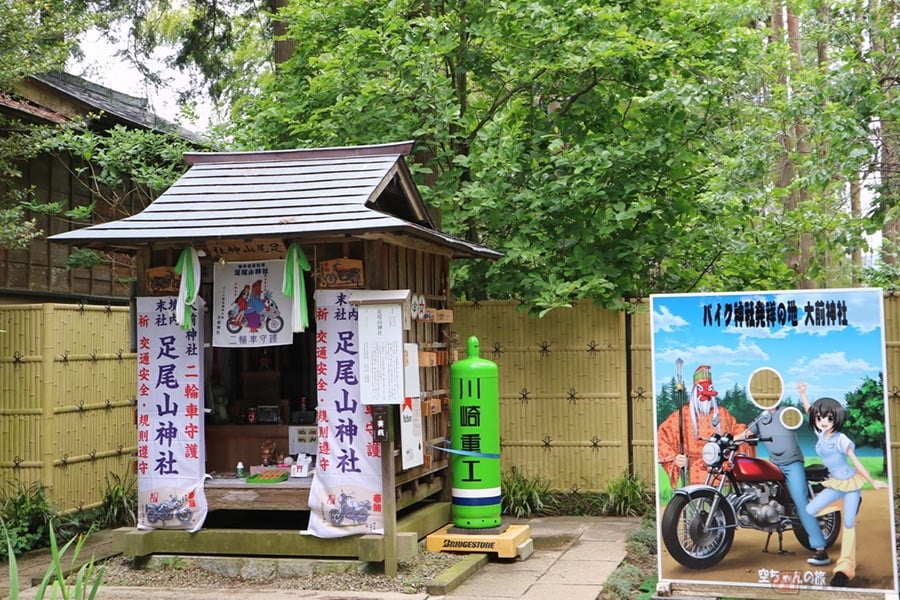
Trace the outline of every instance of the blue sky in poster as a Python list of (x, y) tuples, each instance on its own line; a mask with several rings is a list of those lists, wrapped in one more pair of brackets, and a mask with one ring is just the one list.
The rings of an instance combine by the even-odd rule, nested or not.
[[(884, 352), (882, 294), (881, 289), (855, 289), (672, 295), (651, 296), (654, 394), (675, 377), (675, 362), (680, 356), (684, 361), (684, 378), (689, 388), (695, 367), (702, 364), (710, 365), (715, 389), (722, 395), (736, 384), (745, 388), (751, 374), (760, 367), (775, 368), (783, 378), (785, 396), (797, 402), (796, 383), (806, 381), (808, 397), (830, 396), (843, 401), (845, 394), (859, 387), (865, 377), (876, 379), (884, 369)], [(797, 325), (773, 323), (751, 327), (725, 324), (725, 308), (759, 301), (787, 307), (792, 300), (797, 308)], [(846, 326), (833, 322), (808, 323), (806, 306), (815, 307), (817, 302), (832, 302), (846, 304)], [(704, 321), (705, 308), (709, 309), (707, 317), (714, 316), (717, 308), (721, 308), (719, 324)]]

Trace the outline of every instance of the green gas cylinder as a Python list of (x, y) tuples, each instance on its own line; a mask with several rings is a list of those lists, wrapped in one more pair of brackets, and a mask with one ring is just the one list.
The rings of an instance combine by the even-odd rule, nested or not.
[(501, 482), (498, 369), (496, 363), (479, 357), (479, 340), (473, 335), (467, 342), (467, 358), (454, 362), (450, 367), (450, 460), (452, 484), (452, 504), (453, 524), (460, 528), (479, 529), (496, 527), (501, 524)]

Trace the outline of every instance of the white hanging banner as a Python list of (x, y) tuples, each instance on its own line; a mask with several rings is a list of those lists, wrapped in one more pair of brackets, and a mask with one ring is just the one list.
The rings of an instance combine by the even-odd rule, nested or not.
[(404, 366), (404, 382), (405, 396), (400, 408), (401, 462), (403, 470), (424, 464), (422, 404), (419, 374), (418, 345), (413, 343), (405, 343), (404, 348), (405, 361)]
[(283, 295), (284, 260), (262, 260), (256, 261), (215, 263), (213, 278), (213, 347), (255, 347), (292, 344), (293, 334), (289, 325), (292, 313), (292, 303)]
[(308, 533), (321, 538), (333, 538), (366, 533), (383, 533), (384, 528), (380, 444), (374, 441), (371, 408), (360, 401), (360, 355), (357, 307), (348, 302), (348, 291), (334, 290), (320, 290), (315, 292), (317, 398), (318, 449), (315, 476), (312, 482), (309, 497), (310, 515)]
[(184, 331), (176, 322), (177, 297), (137, 297), (137, 333), (138, 355), (137, 366), (138, 458), (138, 529), (185, 529), (193, 532), (201, 529), (208, 511), (203, 485), (205, 474), (203, 360), (202, 299), (198, 298), (192, 311), (190, 328)]

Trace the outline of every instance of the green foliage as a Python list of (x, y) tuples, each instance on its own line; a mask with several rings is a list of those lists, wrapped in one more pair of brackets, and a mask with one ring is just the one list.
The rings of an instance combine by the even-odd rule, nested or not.
[(36, 548), (46, 547), (50, 540), (51, 520), (57, 515), (57, 509), (50, 503), (43, 485), (38, 482), (27, 486), (19, 480), (8, 483), (8, 488), (0, 492), (0, 518), (4, 523), (3, 531), (8, 545), (17, 554)]
[(643, 581), (638, 588), (638, 595), (636, 596), (636, 600), (650, 600), (656, 597), (658, 578), (658, 574), (653, 573), (650, 577)]
[(644, 514), (639, 528), (631, 532), (626, 539), (626, 545), (627, 555), (625, 560), (608, 578), (604, 586), (601, 598), (617, 599), (624, 598), (637, 598), (647, 600), (655, 596), (657, 582), (656, 561), (651, 559), (657, 555), (657, 535), (655, 515), (655, 511), (651, 509)]
[[(73, 572), (86, 540), (86, 536), (79, 536), (70, 540), (60, 548), (52, 525), (49, 534), (51, 554), (51, 565), (36, 589), (35, 597), (41, 599), (46, 596), (53, 599), (60, 598), (64, 600), (93, 600), (99, 592), (105, 567), (95, 565), (93, 558), (88, 562), (82, 565), (74, 575), (74, 581), (69, 582), (69, 574)], [(66, 552), (75, 543), (68, 565), (64, 564), (64, 559)], [(11, 596), (11, 600), (17, 597), (17, 591)]]
[(6, 542), (16, 555), (30, 550), (48, 547), (51, 543), (51, 534), (55, 534), (61, 541), (68, 541), (99, 528), (109, 528), (136, 525), (137, 489), (136, 478), (127, 474), (123, 477), (110, 472), (106, 478), (106, 488), (101, 506), (61, 515), (56, 507), (51, 504), (47, 496), (45, 487), (39, 483), (26, 485), (19, 481), (10, 482), (9, 489), (0, 494), (0, 521), (4, 523), (3, 532)]
[(604, 583), (603, 590), (605, 597), (614, 598), (627, 598), (631, 597), (632, 591), (638, 588), (645, 579), (644, 573), (635, 565), (625, 562), (619, 566), (616, 570), (611, 573)]
[(735, 383), (732, 388), (727, 389), (724, 394), (719, 399), (719, 404), (727, 408), (735, 418), (737, 422), (747, 424), (751, 422), (759, 416), (760, 410), (753, 403), (750, 398), (746, 388)]
[[(832, 44), (836, 68), (821, 68), (812, 52), (793, 60), (787, 44), (768, 29), (771, 5), (763, 2), (606, 3), (590, 1), (477, 3), (376, 0), (288, 0), (279, 14), (298, 50), (290, 60), (260, 75), (259, 92), (234, 103), (230, 136), (240, 148), (348, 145), (410, 138), (420, 141), (413, 170), (423, 183), (423, 196), (440, 209), (445, 230), (505, 251), (498, 262), (455, 263), (452, 270), (453, 295), (458, 298), (517, 298), (536, 316), (586, 297), (612, 308), (626, 307), (622, 299), (655, 292), (794, 288), (802, 278), (829, 284), (850, 282), (847, 253), (865, 246), (864, 233), (880, 228), (884, 216), (849, 213), (844, 192), (856, 173), (875, 171), (878, 154), (869, 125), (891, 102), (870, 74), (888, 62), (851, 44), (869, 24), (884, 47), (895, 50), (889, 18), (841, 11), (833, 20), (822, 20), (810, 3), (792, 7), (804, 24), (803, 33)], [(809, 264), (801, 274), (785, 262), (801, 237), (810, 240)], [(792, 180), (776, 181), (777, 169), (788, 160), (794, 169)], [(807, 138), (794, 143), (788, 132), (803, 131)]]
[(530, 476), (516, 466), (512, 466), (508, 471), (503, 474), (501, 486), (502, 494), (501, 507), (502, 513), (519, 517), (526, 517), (542, 513), (545, 507), (545, 498), (549, 489), (549, 480), (539, 475)]
[(538, 513), (550, 516), (555, 515), (580, 516), (633, 516), (653, 514), (654, 500), (652, 492), (640, 478), (626, 473), (608, 481), (603, 491), (583, 491), (576, 488), (565, 490), (555, 490), (545, 489), (541, 494), (543, 507)]
[(93, 15), (87, 9), (91, 0), (75, 2), (64, 0), (6, 0), (0, 13), (0, 89), (5, 89), (24, 76), (63, 68), (70, 55), (77, 51), (78, 35), (91, 25)]
[(0, 248), (27, 248), (32, 240), (43, 233), (38, 227), (35, 218), (27, 218), (21, 207), (13, 207), (9, 208), (0, 208)]
[(600, 492), (583, 491), (575, 488), (568, 490), (549, 490), (545, 504), (545, 514), (552, 516), (564, 515), (569, 516), (604, 516), (606, 508), (606, 499), (604, 494)]
[(878, 382), (866, 376), (859, 387), (845, 395), (847, 413), (844, 425), (843, 432), (859, 446), (866, 446), (883, 449), (883, 464), (879, 472), (886, 473), (887, 465), (887, 458), (885, 404), (883, 382), (883, 374), (879, 373)]
[(642, 557), (655, 555), (657, 551), (657, 533), (655, 527), (649, 527), (643, 526), (629, 533), (626, 542), (626, 550), (633, 555)]
[[(759, 410), (751, 401), (745, 387), (735, 384), (719, 396), (718, 404), (727, 408), (739, 423), (748, 423), (758, 416)], [(674, 376), (670, 382), (662, 387), (656, 397), (656, 412), (657, 428), (671, 414), (680, 408), (682, 402), (689, 403), (688, 390), (683, 391), (684, 397), (680, 399)]]
[(123, 477), (113, 473), (108, 473), (106, 477), (107, 488), (105, 493), (102, 507), (103, 519), (103, 526), (110, 528), (125, 526), (135, 526), (137, 522), (137, 479), (128, 472)]
[(640, 478), (632, 474), (624, 473), (620, 477), (608, 480), (605, 487), (605, 502), (604, 513), (608, 515), (623, 516), (639, 516), (644, 514), (653, 507), (654, 500), (653, 493)]
[(454, 296), (461, 298), (520, 298), (536, 315), (587, 297), (614, 308), (623, 308), (622, 298), (664, 291), (683, 291), (727, 270), (726, 285), (791, 283), (792, 272), (778, 267), (784, 238), (772, 238), (779, 251), (760, 256), (758, 235), (749, 241), (744, 234), (763, 206), (708, 193), (721, 167), (714, 161), (735, 151), (729, 129), (741, 109), (728, 102), (747, 95), (746, 78), (752, 80), (765, 47), (764, 34), (746, 24), (767, 18), (763, 4), (710, 2), (628, 6), (596, 2), (456, 3), (326, 1), (290, 2), (281, 13), (298, 48), (294, 57), (260, 82), (262, 91), (234, 107), (233, 138), (240, 147), (281, 147), (382, 142), (391, 139), (419, 139), (416, 174), (432, 183), (422, 194), (440, 209), (445, 230), (505, 251), (498, 262), (454, 265)]
[[(188, 168), (182, 157), (184, 153), (195, 149), (192, 143), (174, 133), (163, 133), (129, 128), (117, 125), (102, 132), (95, 132), (76, 125), (56, 129), (44, 135), (40, 141), (40, 148), (51, 153), (70, 155), (80, 162), (73, 174), (79, 176), (91, 189), (95, 197), (105, 204), (101, 209), (106, 218), (127, 216), (143, 208), (150, 200), (173, 184)], [(71, 218), (92, 216), (93, 210), (84, 214), (70, 213)]]
[(883, 384), (883, 377), (880, 372), (878, 381), (866, 376), (859, 387), (845, 395), (847, 413), (843, 430), (857, 445), (884, 448), (885, 444), (885, 408)]
[(18, 596), (18, 571), (16, 561), (16, 555), (13, 548), (12, 542), (5, 523), (0, 518), (0, 530), (6, 542), (6, 547), (7, 551), (6, 556), (9, 566), (10, 600), (17, 600)]
[[(93, 131), (80, 122), (63, 126), (16, 126), (15, 132), (0, 139), (0, 248), (27, 247), (32, 239), (42, 234), (30, 214), (51, 216), (89, 224), (93, 222), (128, 216), (142, 209), (155, 197), (170, 186), (187, 169), (182, 153), (195, 149), (190, 143), (174, 134), (131, 129), (119, 125), (100, 133)], [(70, 174), (89, 190), (92, 203), (76, 206), (68, 206), (69, 199), (52, 197), (39, 200), (31, 190), (22, 185), (23, 174), (19, 168), (22, 161), (43, 154), (57, 157), (59, 165), (70, 170)], [(109, 262), (110, 258), (95, 251), (82, 249), (74, 251), (67, 261), (69, 268), (92, 266)]]
[(860, 280), (866, 287), (880, 287), (889, 290), (896, 290), (900, 284), (900, 252), (897, 244), (888, 239), (884, 239), (881, 252), (874, 264), (861, 268)]

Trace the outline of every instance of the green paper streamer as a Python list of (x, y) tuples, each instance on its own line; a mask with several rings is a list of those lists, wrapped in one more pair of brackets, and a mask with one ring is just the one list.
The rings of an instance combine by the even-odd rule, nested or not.
[(301, 271), (310, 271), (311, 267), (299, 244), (293, 243), (288, 248), (286, 257), (283, 290), (284, 295), (293, 299), (293, 309), (291, 319), (292, 332), (303, 332), (309, 325), (309, 320), (305, 284), (305, 279)]

